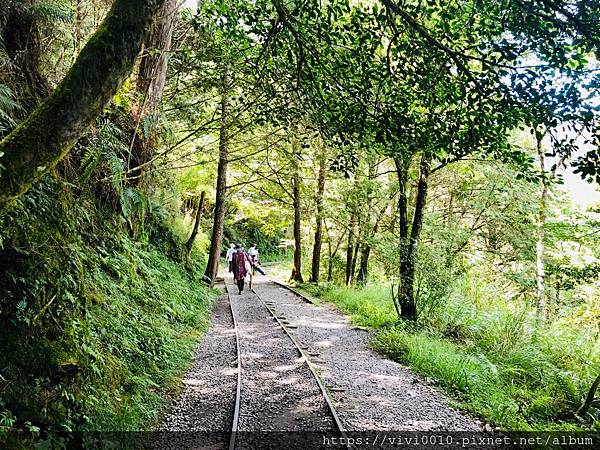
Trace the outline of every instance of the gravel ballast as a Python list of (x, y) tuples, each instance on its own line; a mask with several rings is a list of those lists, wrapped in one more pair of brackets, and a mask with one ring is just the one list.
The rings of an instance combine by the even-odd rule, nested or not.
[[(232, 424), (237, 382), (237, 359), (235, 331), (229, 305), (228, 297), (225, 293), (219, 297), (214, 307), (209, 329), (197, 348), (192, 366), (183, 378), (184, 390), (161, 425), (159, 439), (155, 448), (191, 449), (196, 448), (227, 448)], [(199, 441), (204, 446), (198, 447)]]
[(347, 317), (329, 305), (317, 306), (307, 302), (294, 293), (261, 277), (255, 283), (255, 291), (281, 315), (286, 317), (291, 326), (290, 330), (305, 347), (311, 360), (320, 370), (320, 374), (335, 401), (337, 411), (347, 431), (382, 431), (386, 430), (427, 432), (432, 431), (478, 431), (482, 429), (476, 421), (451, 407), (443, 396), (407, 368), (377, 354), (369, 348), (369, 333), (351, 326)]
[(255, 293), (247, 289), (239, 296), (231, 278), (226, 278), (231, 296), (223, 295), (217, 301), (209, 330), (197, 349), (193, 365), (183, 380), (185, 389), (160, 428), (162, 433), (152, 447), (164, 449), (223, 449), (229, 446), (237, 385), (237, 365), (236, 334), (230, 309), (229, 300), (237, 322), (241, 360), (241, 375), (239, 417), (235, 439), (235, 449), (298, 449), (323, 448), (318, 443), (324, 436), (339, 436), (333, 418), (320, 389), (304, 358), (267, 308), (267, 304), (298, 342), (312, 363), (326, 387), (344, 427), (349, 433), (389, 431), (404, 432), (481, 432), (481, 427), (477, 421), (450, 407), (444, 396), (409, 369), (379, 355), (369, 348), (369, 333), (350, 324), (347, 317), (330, 305), (313, 305), (296, 294), (258, 275), (254, 284)]
[(309, 431), (334, 430), (334, 423), (317, 383), (303, 358), (298, 352), (292, 342), (255, 294), (247, 290), (241, 295), (232, 292), (231, 301), (239, 331), (242, 371), (240, 414), (238, 427), (239, 431)]

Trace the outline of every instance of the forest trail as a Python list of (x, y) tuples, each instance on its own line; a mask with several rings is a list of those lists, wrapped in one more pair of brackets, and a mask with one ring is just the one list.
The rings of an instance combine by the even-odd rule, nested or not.
[(331, 306), (324, 304), (318, 306), (306, 301), (298, 295), (270, 281), (261, 278), (255, 282), (254, 289), (266, 301), (272, 302), (277, 313), (285, 317), (291, 326), (290, 331), (303, 345), (331, 394), (343, 424), (348, 431), (382, 431), (386, 430), (405, 431), (477, 431), (482, 428), (472, 419), (450, 407), (445, 398), (409, 369), (374, 352), (369, 346), (369, 333), (350, 324), (349, 318)]
[[(369, 333), (350, 325), (348, 318), (332, 307), (313, 304), (262, 276), (255, 276), (253, 291), (246, 289), (242, 296), (233, 289), (220, 297), (215, 307), (209, 331), (198, 347), (193, 365), (184, 379), (185, 390), (162, 425), (162, 431), (192, 431), (209, 433), (215, 448), (226, 448), (234, 414), (236, 384), (234, 375), (236, 371), (235, 330), (230, 308), (234, 313), (237, 324), (241, 358), (241, 391), (238, 423), (233, 425), (239, 432), (235, 448), (253, 448), (252, 441), (257, 433), (318, 431), (334, 433), (333, 421), (318, 387), (303, 359), (264, 305), (269, 306), (303, 349), (327, 390), (344, 427), (348, 432), (369, 431), (477, 431), (481, 429), (474, 420), (453, 409), (441, 395), (408, 369), (373, 352), (368, 345)], [(178, 439), (193, 438), (192, 434), (180, 433)], [(226, 282), (232, 288), (232, 281), (227, 274)], [(198, 434), (195, 438), (205, 439), (206, 435)]]

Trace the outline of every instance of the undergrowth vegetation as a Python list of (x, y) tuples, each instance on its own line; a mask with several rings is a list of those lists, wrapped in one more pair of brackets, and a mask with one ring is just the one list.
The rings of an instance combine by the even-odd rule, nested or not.
[(116, 431), (149, 429), (158, 418), (170, 391), (176, 387), (178, 378), (190, 362), (195, 345), (206, 325), (214, 293), (200, 282), (203, 259), (196, 248), (189, 259), (183, 258), (183, 239), (174, 232), (167, 211), (147, 213), (143, 233), (134, 239), (122, 216), (113, 212), (89, 190), (75, 189), (72, 184), (48, 178), (38, 187), (0, 224), (0, 288), (3, 294), (0, 300), (0, 393), (0, 442), (27, 445), (28, 440), (52, 440), (60, 433), (74, 431)]
[(595, 370), (600, 362), (600, 350), (597, 343), (597, 328), (590, 326), (573, 326), (582, 311), (536, 328), (535, 317), (492, 297), (472, 299), (464, 295), (474, 293), (464, 286), (449, 298), (445, 304), (432, 310), (416, 323), (398, 321), (387, 286), (374, 283), (363, 287), (346, 288), (327, 283), (318, 286), (307, 284), (299, 286), (304, 291), (333, 303), (352, 318), (354, 324), (371, 327), (374, 331), (373, 348), (429, 378), (457, 401), (457, 406), (471, 412), (492, 424), (510, 430), (575, 430), (587, 427), (597, 428), (598, 421), (585, 425), (575, 418), (573, 412), (577, 409), (596, 375)]

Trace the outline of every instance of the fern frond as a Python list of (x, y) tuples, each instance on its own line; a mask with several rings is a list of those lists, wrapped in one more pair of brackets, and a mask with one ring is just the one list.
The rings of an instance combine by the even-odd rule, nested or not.
[(14, 128), (16, 125), (16, 121), (13, 117), (15, 113), (21, 110), (23, 108), (15, 101), (15, 97), (11, 89), (7, 85), (0, 84), (0, 126), (3, 126), (3, 128)]
[(91, 175), (97, 167), (101, 159), (102, 154), (99, 148), (95, 146), (91, 146), (86, 148), (84, 155), (81, 162), (81, 168), (82, 172), (81, 176), (84, 181), (88, 180), (91, 176)]
[(63, 2), (42, 1), (34, 4), (29, 7), (29, 12), (34, 18), (36, 20), (48, 23), (60, 22), (65, 23), (73, 23), (73, 13), (68, 6)]

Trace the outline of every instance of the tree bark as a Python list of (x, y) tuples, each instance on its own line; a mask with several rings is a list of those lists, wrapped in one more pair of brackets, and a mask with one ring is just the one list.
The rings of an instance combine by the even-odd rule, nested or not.
[(178, 0), (166, 0), (157, 14), (156, 19), (145, 41), (145, 47), (140, 63), (137, 80), (137, 88), (143, 98), (141, 106), (136, 109), (135, 122), (136, 122), (131, 149), (133, 156), (127, 167), (145, 167), (130, 172), (130, 176), (135, 180), (135, 184), (140, 185), (148, 181), (145, 173), (147, 170), (146, 163), (151, 160), (158, 145), (156, 137), (160, 114), (160, 108), (166, 83), (168, 64), (168, 57), (171, 47), (173, 29), (178, 9)]
[(196, 236), (197, 236), (200, 220), (203, 212), (205, 195), (205, 191), (202, 191), (197, 207), (195, 214), (194, 223), (192, 231), (190, 236), (186, 244), (186, 250), (188, 258), (191, 253)]
[(542, 175), (540, 179), (540, 193), (538, 214), (538, 218), (536, 226), (536, 271), (537, 293), (537, 303), (536, 314), (538, 323), (545, 319), (547, 314), (546, 307), (545, 284), (545, 266), (544, 257), (545, 253), (544, 238), (544, 227), (546, 220), (546, 204), (548, 189), (545, 170), (545, 158), (542, 146), (543, 134), (536, 130), (536, 144)]
[(327, 170), (327, 160), (322, 154), (319, 163), (319, 169), (317, 185), (316, 210), (316, 215), (315, 219), (316, 223), (313, 249), (310, 281), (317, 284), (319, 281), (320, 265), (322, 242), (323, 210), (323, 199), (325, 187)]
[(351, 218), (348, 230), (348, 240), (347, 242), (346, 253), (345, 282), (346, 286), (350, 285), (352, 281), (353, 270), (352, 265), (353, 267), (354, 244), (355, 238), (355, 225), (356, 221), (354, 211), (351, 211)]
[(409, 161), (401, 161), (397, 166), (400, 188), (399, 212), (400, 218), (400, 280), (398, 292), (398, 301), (402, 318), (414, 321), (417, 317), (417, 308), (414, 293), (414, 281), (417, 250), (421, 232), (426, 203), (428, 180), (430, 169), (430, 158), (424, 155), (421, 159), (420, 166), (420, 173), (415, 202), (412, 225), (408, 237), (407, 204), (406, 190), (407, 186)]
[(302, 270), (302, 258), (301, 235), (300, 186), (300, 177), (298, 163), (298, 152), (295, 152), (294, 156), (294, 170), (292, 182), (293, 182), (293, 199), (294, 217), (293, 230), (295, 247), (294, 248), (293, 267), (290, 279), (292, 281), (303, 283)]
[(172, 33), (177, 13), (178, 0), (166, 0), (157, 15), (157, 19), (151, 28), (146, 40), (144, 54), (141, 60), (137, 82), (138, 90), (146, 95), (145, 106), (146, 114), (154, 121), (157, 119), (165, 87), (168, 63), (168, 55), (171, 49), (172, 37)]
[(229, 113), (228, 90), (229, 78), (226, 69), (222, 77), (221, 108), (221, 118), (219, 144), (219, 156), (214, 213), (211, 243), (205, 276), (211, 286), (213, 285), (218, 272), (223, 236), (223, 232), (225, 217), (226, 188), (227, 178), (228, 152), (228, 127)]
[(31, 186), (56, 166), (69, 152), (77, 140), (101, 112), (129, 75), (156, 12), (166, 0), (115, 0), (111, 9), (103, 23), (81, 52), (74, 65), (50, 97), (41, 105), (16, 129), (0, 143), (0, 211), (4, 209), (29, 190)]

